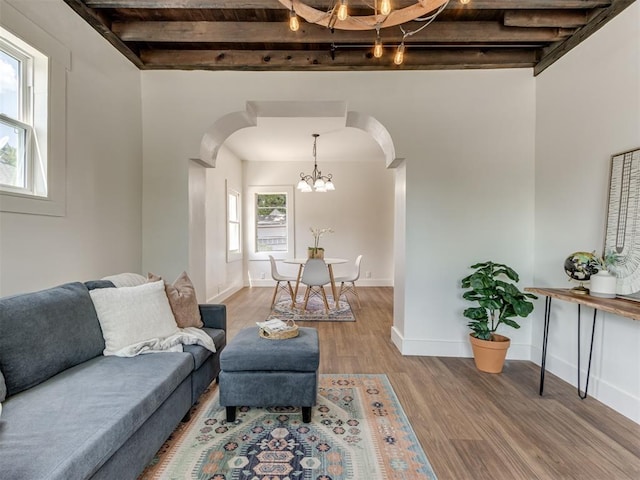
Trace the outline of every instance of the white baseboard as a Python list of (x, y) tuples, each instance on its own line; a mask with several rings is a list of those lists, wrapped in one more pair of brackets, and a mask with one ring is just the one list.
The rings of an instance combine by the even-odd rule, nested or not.
[[(466, 341), (462, 341), (415, 339), (406, 338), (394, 327), (392, 327), (391, 334), (392, 341), (402, 355), (429, 356), (452, 357), (464, 357), (469, 358), (473, 356), (472, 350), (470, 344)], [(512, 343), (507, 354), (507, 359), (522, 360), (531, 360), (531, 349), (529, 345)]]
[[(594, 374), (592, 369), (589, 381), (588, 396), (593, 398), (612, 408), (621, 414), (639, 424), (640, 424), (640, 398), (637, 397), (603, 380)], [(558, 357), (548, 353), (546, 363), (546, 371), (558, 377), (564, 381), (577, 388), (577, 365), (569, 363)], [(532, 359), (537, 365), (541, 365), (541, 349), (537, 347), (532, 347)], [(583, 390), (586, 379), (586, 364), (581, 365), (581, 386)]]
[(254, 287), (269, 287), (274, 288), (275, 286), (275, 281), (271, 279), (251, 279), (251, 280), (250, 284), (245, 284), (244, 286), (249, 288)]
[(216, 295), (207, 299), (207, 303), (216, 304), (222, 303), (222, 301), (229, 297), (243, 288), (243, 285), (234, 285), (236, 286), (231, 286), (222, 291)]
[[(628, 392), (624, 391), (613, 385), (600, 379), (596, 380), (592, 378), (591, 382), (597, 384), (597, 395), (596, 399), (615, 410), (640, 425), (640, 398), (634, 396)], [(591, 390), (591, 384), (590, 382), (589, 393)]]
[(391, 331), (391, 338), (392, 342), (396, 347), (399, 351), (401, 354), (402, 352), (403, 337), (402, 335), (395, 326), (392, 326)]

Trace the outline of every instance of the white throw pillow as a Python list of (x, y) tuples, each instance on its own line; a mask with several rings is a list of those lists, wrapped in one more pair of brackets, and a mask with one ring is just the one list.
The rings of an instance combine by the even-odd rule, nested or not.
[(89, 292), (95, 307), (102, 330), (105, 341), (104, 355), (131, 356), (136, 351), (133, 347), (143, 342), (155, 339), (162, 339), (180, 332), (178, 328), (167, 298), (163, 280), (132, 287), (94, 289)]
[(101, 278), (103, 280), (107, 280), (112, 282), (117, 288), (124, 287), (130, 287), (137, 286), (143, 284), (147, 282), (147, 278), (140, 274), (134, 273), (121, 273), (119, 274), (113, 275)]

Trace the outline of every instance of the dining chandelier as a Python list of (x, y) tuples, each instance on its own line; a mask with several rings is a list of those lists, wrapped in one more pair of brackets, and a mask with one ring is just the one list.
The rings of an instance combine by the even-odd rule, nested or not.
[(312, 174), (306, 176), (302, 171), (300, 174), (300, 180), (297, 185), (297, 189), (304, 193), (313, 191), (320, 192), (335, 191), (335, 187), (332, 181), (332, 174), (326, 175), (323, 176), (317, 165), (317, 139), (320, 135), (316, 133), (311, 135), (314, 137), (313, 148), (314, 168)]
[[(394, 9), (392, 0), (351, 0), (359, 7), (371, 8), (373, 12), (369, 15), (352, 15), (349, 10), (349, 0), (331, 0), (326, 10), (319, 10), (300, 0), (279, 0), (281, 4), (290, 9), (289, 22), (290, 31), (298, 31), (300, 27), (299, 16), (310, 23), (321, 25), (330, 29), (351, 30), (375, 30), (375, 38), (373, 42), (373, 56), (377, 58), (382, 57), (384, 48), (380, 32), (383, 28), (398, 26), (402, 33), (402, 41), (396, 48), (393, 60), (396, 65), (400, 65), (404, 62), (405, 46), (405, 39), (419, 32), (428, 26), (446, 7), (450, 0), (418, 0), (414, 3), (406, 7)], [(413, 30), (407, 29), (402, 25), (412, 21), (421, 22), (421, 26)], [(463, 4), (468, 4), (471, 0), (458, 0)]]

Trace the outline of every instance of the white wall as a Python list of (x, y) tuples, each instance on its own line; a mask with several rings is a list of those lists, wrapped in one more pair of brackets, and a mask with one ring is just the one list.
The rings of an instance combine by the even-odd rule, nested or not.
[[(520, 287), (531, 285), (534, 213), (534, 129), (535, 113), (534, 80), (529, 70), (504, 70), (471, 72), (432, 72), (424, 90), (416, 91), (405, 100), (404, 108), (415, 105), (414, 110), (403, 111), (418, 127), (393, 132), (394, 143), (401, 145), (406, 162), (406, 273), (404, 277), (404, 331), (394, 331), (394, 340), (404, 354), (454, 356), (471, 356), (463, 310), (470, 305), (461, 298), (460, 280), (470, 272), (469, 266), (479, 261), (491, 260), (510, 265), (521, 274)], [(508, 358), (529, 359), (531, 319), (524, 319), (520, 330), (503, 330), (512, 340)]]
[[(579, 250), (602, 252), (605, 228), (610, 161), (613, 154), (640, 147), (640, 5), (636, 2), (602, 29), (537, 77), (536, 168), (536, 221), (535, 284), (542, 286), (569, 286), (563, 270), (563, 260), (572, 252)], [(589, 394), (640, 423), (640, 322), (599, 313)], [(575, 305), (557, 301), (553, 303), (548, 350), (547, 368), (575, 386), (577, 365), (577, 313)], [(534, 360), (539, 361), (542, 342), (543, 301), (539, 301), (533, 338)], [(591, 325), (591, 310), (583, 311), (584, 323), (582, 340), (583, 350), (583, 387), (587, 354), (587, 331)]]
[(215, 168), (207, 169), (207, 225), (206, 250), (207, 254), (206, 263), (206, 299), (210, 302), (217, 302), (244, 286), (244, 267), (242, 259), (228, 262), (226, 252), (226, 236), (227, 232), (226, 215), (226, 186), (238, 192), (242, 192), (243, 184), (243, 162), (223, 145), (218, 154)]
[(66, 216), (61, 217), (0, 213), (0, 296), (46, 288), (63, 282), (92, 279), (124, 271), (140, 272), (141, 262), (141, 103), (140, 74), (136, 68), (61, 1), (10, 1), (1, 5), (2, 11), (14, 7), (34, 24), (52, 36), (71, 52), (71, 68), (67, 76), (66, 194), (67, 198)]
[[(307, 247), (314, 245), (310, 227), (325, 228), (330, 226), (335, 232), (325, 234), (320, 241), (320, 246), (325, 248), (325, 256), (349, 259), (349, 264), (340, 264), (333, 267), (335, 276), (348, 273), (353, 270), (353, 262), (359, 254), (363, 255), (359, 285), (366, 286), (377, 285), (389, 286), (393, 284), (393, 210), (394, 198), (393, 171), (386, 168), (382, 154), (376, 161), (322, 161), (320, 150), (318, 162), (324, 174), (332, 173), (336, 191), (324, 193), (302, 193), (294, 191), (295, 257), (307, 257)], [(313, 166), (313, 162), (256, 162), (246, 161), (245, 166), (245, 186), (257, 186), (290, 184), (295, 188), (301, 172), (309, 173)], [(270, 275), (270, 265), (268, 261), (248, 261), (247, 269), (252, 286), (273, 285)], [(278, 267), (281, 272), (287, 274), (297, 274), (296, 266), (282, 265)], [(261, 273), (267, 280), (261, 282)]]
[(400, 161), (395, 170), (394, 207), (394, 272), (396, 280), (394, 284), (394, 319), (393, 326), (391, 330), (392, 341), (402, 350), (402, 336), (405, 330), (404, 322), (405, 316), (405, 295), (406, 257), (405, 241), (407, 224), (406, 217), (406, 161)]
[[(207, 169), (202, 165), (195, 161), (190, 161), (188, 165), (189, 201), (189, 266), (186, 270), (190, 279), (194, 286), (197, 298), (205, 299), (206, 283), (206, 276), (205, 269), (200, 266), (206, 265), (207, 249), (206, 235), (207, 223), (206, 213), (207, 197)], [(172, 282), (171, 277), (165, 280)]]

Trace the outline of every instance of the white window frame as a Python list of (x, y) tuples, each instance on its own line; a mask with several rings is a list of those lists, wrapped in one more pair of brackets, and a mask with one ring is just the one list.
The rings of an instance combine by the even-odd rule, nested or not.
[(0, 121), (5, 124), (22, 131), (23, 145), (18, 151), (22, 151), (20, 160), (23, 165), (25, 184), (24, 187), (16, 186), (12, 185), (0, 184), (0, 190), (6, 192), (18, 194), (40, 196), (46, 196), (46, 191), (39, 193), (35, 185), (46, 185), (42, 176), (36, 174), (43, 171), (38, 166), (42, 164), (33, 153), (34, 139), (32, 126), (28, 124), (24, 123), (0, 113)]
[[(247, 227), (248, 253), (249, 260), (263, 260), (268, 261), (270, 254), (276, 259), (294, 258), (295, 254), (295, 241), (294, 234), (295, 230), (294, 199), (294, 187), (290, 185), (286, 186), (248, 186), (247, 191), (246, 209)], [(285, 194), (287, 197), (287, 251), (259, 252), (256, 251), (256, 237), (257, 233), (256, 224), (256, 203), (255, 199), (258, 194)]]
[(4, 124), (22, 132), (23, 144), (19, 151), (19, 161), (23, 170), (24, 186), (0, 184), (0, 190), (17, 194), (46, 197), (46, 169), (42, 167), (45, 160), (38, 154), (37, 139), (35, 132), (36, 122), (41, 130), (46, 131), (47, 121), (42, 114), (38, 115), (35, 111), (34, 82), (43, 82), (42, 88), (48, 89), (48, 74), (36, 74), (36, 70), (48, 72), (48, 60), (42, 53), (20, 41), (16, 37), (12, 38), (6, 31), (0, 30), (0, 50), (19, 61), (19, 76), (18, 111), (16, 117), (11, 117), (0, 111), (0, 119)]
[(23, 77), (29, 84), (32, 118), (23, 118), (20, 127), (29, 130), (30, 166), (28, 181), (28, 189), (18, 189), (7, 187), (0, 188), (0, 211), (41, 215), (64, 216), (66, 212), (66, 76), (70, 68), (70, 51), (8, 3), (3, 3), (0, 18), (0, 37), (14, 49), (24, 53), (33, 60), (30, 78)]
[[(226, 190), (226, 219), (227, 223), (226, 236), (226, 245), (227, 263), (238, 261), (243, 259), (242, 244), (242, 208), (241, 195), (239, 191), (229, 186), (227, 181)], [(237, 242), (238, 248), (233, 250), (231, 248), (232, 241), (231, 236), (231, 228), (232, 224), (236, 226), (238, 234)], [(232, 218), (230, 210), (231, 198), (235, 199), (236, 207), (236, 218)]]

